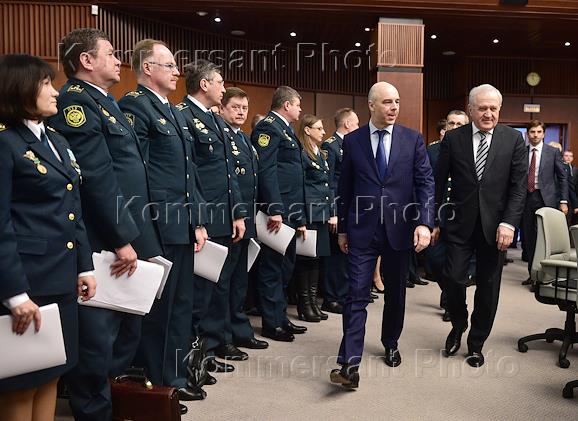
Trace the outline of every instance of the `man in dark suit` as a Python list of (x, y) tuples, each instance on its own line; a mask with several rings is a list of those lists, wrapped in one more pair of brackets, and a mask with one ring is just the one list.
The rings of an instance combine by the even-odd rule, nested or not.
[(566, 171), (567, 175), (568, 183), (568, 194), (569, 208), (567, 216), (568, 221), (570, 225), (578, 224), (578, 197), (576, 193), (577, 186), (578, 180), (578, 168), (572, 165), (573, 159), (574, 159), (572, 151), (567, 150), (563, 152), (563, 157), (564, 167)]
[[(163, 254), (158, 229), (152, 220), (152, 215), (147, 206), (150, 200), (145, 159), (136, 133), (108, 90), (120, 80), (120, 62), (113, 54), (114, 50), (105, 33), (95, 29), (88, 28), (75, 30), (65, 36), (60, 45), (61, 62), (69, 79), (62, 88), (58, 103), (59, 113), (51, 119), (51, 124), (67, 138), (82, 170), (81, 197), (85, 224), (93, 253), (103, 250), (114, 251), (118, 257), (111, 272), (118, 275), (128, 271), (129, 276), (136, 270), (137, 258), (146, 259)], [(118, 375), (131, 364), (139, 342), (142, 317), (135, 315), (101, 308), (80, 306), (79, 311), (79, 363), (67, 377), (73, 412), (77, 419), (106, 419), (111, 417), (112, 408), (108, 378)]]
[[(468, 363), (475, 368), (484, 364), (482, 348), (491, 330), (497, 307), (504, 255), (513, 238), (515, 227), (519, 222), (523, 210), (526, 191), (527, 157), (525, 145), (520, 133), (506, 126), (497, 124), (503, 97), (495, 87), (486, 84), (473, 88), (470, 93), (468, 108), (472, 123), (446, 133), (442, 142), (436, 170), (436, 208), (440, 208), (445, 195), (444, 184), (450, 175), (452, 180), (451, 200), (453, 213), (444, 226), (447, 252), (444, 274), (448, 295), (448, 303), (453, 328), (447, 338), (445, 347), (446, 355), (453, 355), (459, 350), (462, 336), (468, 325), (468, 317), (465, 280), (471, 254), (476, 251), (476, 281), (475, 306), (471, 321), (472, 326), (468, 338)], [(434, 231), (434, 239), (439, 235), (439, 226)]]
[(233, 156), (233, 162), (243, 202), (246, 204), (247, 214), (245, 221), (246, 232), (239, 245), (240, 253), (231, 278), (229, 301), (230, 313), (230, 323), (226, 324), (227, 329), (224, 333), (225, 343), (241, 347), (253, 349), (266, 349), (269, 343), (255, 338), (253, 329), (243, 308), (247, 293), (248, 283), (248, 273), (247, 268), (249, 243), (251, 238), (256, 238), (255, 213), (255, 207), (258, 191), (258, 160), (257, 153), (249, 139), (241, 129), (247, 118), (249, 106), (249, 101), (247, 93), (238, 87), (229, 87), (226, 91), (221, 101), (220, 114), (230, 129), (225, 132), (227, 139), (230, 143)]
[[(348, 287), (347, 274), (347, 256), (339, 249), (336, 232), (330, 232), (331, 255), (327, 257), (323, 258), (325, 271), (324, 276), (324, 302), (321, 309), (327, 311), (334, 313), (341, 314), (343, 310), (343, 305), (347, 296)], [(335, 133), (323, 143), (322, 147), (327, 153), (327, 162), (330, 172), (330, 187), (336, 197), (339, 179), (341, 172), (341, 164), (343, 156), (343, 139), (345, 135), (355, 130), (359, 127), (359, 119), (355, 112), (350, 108), (342, 108), (337, 111), (334, 118), (336, 129)]]
[[(263, 212), (268, 215), (267, 230), (278, 231), (284, 222), (297, 230), (298, 234), (306, 235), (306, 219), (304, 206), (305, 198), (301, 145), (290, 124), (298, 121), (301, 110), (300, 103), (301, 97), (298, 92), (288, 86), (280, 86), (273, 95), (271, 110), (266, 117), (256, 125), (251, 134), (251, 140), (258, 154), (260, 162), (258, 174), (259, 182), (259, 203)], [(285, 256), (262, 244), (258, 272), (258, 288), (262, 313), (263, 336), (279, 341), (292, 342), (295, 334), (302, 334), (308, 329), (290, 322), (286, 314), (287, 304), (284, 293), (284, 287), (292, 277), (296, 256), (295, 236), (288, 246)]]
[[(447, 301), (447, 293), (444, 282), (443, 274), (443, 269), (446, 253), (446, 246), (443, 238), (439, 238), (436, 243), (433, 238), (430, 245), (425, 251), (427, 262), (432, 273), (441, 290), (440, 306), (445, 310), (441, 320), (448, 322), (451, 320)], [(445, 124), (442, 132), (439, 127), (440, 139), (431, 143), (427, 148), (428, 155), (433, 171), (435, 172), (439, 155), (441, 142), (446, 132), (460, 127), (469, 123), (469, 119), (466, 113), (461, 110), (453, 110), (448, 113), (446, 118), (442, 120)], [(448, 203), (451, 192), (451, 179), (445, 181), (443, 204)], [(439, 216), (439, 225), (443, 226), (446, 216), (443, 212)]]
[(173, 263), (162, 297), (154, 303), (150, 313), (144, 317), (141, 342), (135, 361), (137, 365), (144, 365), (153, 383), (168, 385), (178, 388), (180, 400), (201, 400), (206, 395), (199, 385), (187, 380), (187, 354), (191, 348), (190, 331), (194, 292), (192, 280), (194, 251), (200, 251), (207, 237), (203, 226), (205, 218), (200, 211), (204, 202), (200, 192), (196, 170), (193, 162), (192, 137), (184, 120), (178, 111), (167, 99), (167, 95), (175, 90), (179, 72), (172, 53), (162, 41), (146, 39), (135, 44), (132, 57), (132, 67), (136, 74), (138, 83), (137, 89), (124, 95), (119, 105), (131, 122), (139, 138), (149, 171), (151, 190), (152, 207), (156, 215), (165, 252), (164, 256)]
[[(218, 115), (211, 112), (211, 107), (219, 106), (224, 93), (224, 81), (219, 69), (215, 64), (205, 60), (198, 60), (185, 66), (185, 81), (188, 94), (177, 107), (186, 121), (192, 133), (195, 153), (195, 161), (207, 206), (208, 220), (206, 224), (207, 232), (212, 241), (228, 248), (228, 253), (217, 284), (199, 276), (194, 277), (195, 294), (193, 312), (193, 331), (197, 331), (206, 341), (207, 351), (209, 355), (236, 361), (246, 360), (249, 355), (234, 346), (231, 338), (225, 338), (225, 334), (231, 331), (231, 323), (229, 302), (231, 278), (241, 253), (240, 243), (245, 233), (244, 218), (247, 214), (247, 208), (242, 198), (233, 163), (235, 157), (227, 135), (230, 130)], [(233, 371), (233, 366), (211, 358), (208, 362), (210, 371), (222, 372)]]
[[(522, 220), (522, 228), (525, 236), (524, 251), (528, 259), (528, 274), (530, 275), (536, 245), (537, 227), (535, 211), (545, 206), (560, 209), (564, 214), (568, 214), (568, 180), (560, 152), (555, 148), (544, 143), (545, 131), (545, 124), (538, 120), (531, 120), (527, 127), (527, 135), (529, 143), (527, 150), (529, 161), (529, 165), (527, 181), (527, 193)], [(529, 278), (521, 284), (526, 285), (532, 283)]]
[(369, 90), (368, 101), (371, 117), (368, 124), (345, 136), (342, 169), (338, 190), (339, 244), (342, 251), (348, 254), (349, 290), (343, 313), (343, 336), (337, 361), (342, 367), (331, 372), (331, 381), (349, 388), (357, 388), (359, 380), (358, 368), (361, 361), (369, 296), (377, 257), (381, 255), (381, 263), (386, 270), (384, 274), (385, 300), (382, 324), (381, 340), (385, 350), (385, 361), (388, 366), (395, 367), (401, 365), (401, 355), (398, 349), (398, 340), (402, 331), (404, 318), (406, 282), (410, 251), (413, 247), (418, 252), (426, 248), (430, 241), (430, 229), (433, 225), (433, 199), (434, 189), (432, 173), (423, 139), (416, 131), (394, 123), (399, 113), (399, 94), (394, 86), (385, 82), (378, 82)]

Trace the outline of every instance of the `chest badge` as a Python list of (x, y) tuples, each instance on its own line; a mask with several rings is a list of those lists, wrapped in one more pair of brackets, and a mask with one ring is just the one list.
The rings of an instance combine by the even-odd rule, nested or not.
[(33, 151), (29, 150), (22, 156), (32, 161), (34, 165), (35, 165), (38, 172), (43, 175), (47, 174), (47, 169), (40, 161), (36, 156)]

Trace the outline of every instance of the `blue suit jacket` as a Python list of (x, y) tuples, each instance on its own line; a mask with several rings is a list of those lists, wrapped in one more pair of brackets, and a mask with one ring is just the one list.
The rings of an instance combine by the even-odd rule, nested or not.
[(434, 222), (434, 183), (431, 168), (422, 136), (418, 132), (399, 125), (394, 125), (387, 173), (384, 179), (380, 180), (371, 145), (369, 126), (366, 125), (345, 136), (343, 147), (343, 159), (338, 188), (338, 200), (339, 232), (348, 234), (349, 247), (365, 247), (369, 244), (381, 219), (384, 223), (388, 240), (394, 250), (404, 250), (413, 247), (413, 229), (418, 225), (425, 225), (431, 228)]
[[(558, 208), (561, 200), (568, 201), (568, 182), (566, 173), (560, 152), (554, 147), (544, 144), (542, 148), (542, 152), (540, 160), (538, 179), (538, 184), (539, 190), (545, 205), (554, 208)], [(528, 145), (528, 152), (531, 157), (531, 147)]]

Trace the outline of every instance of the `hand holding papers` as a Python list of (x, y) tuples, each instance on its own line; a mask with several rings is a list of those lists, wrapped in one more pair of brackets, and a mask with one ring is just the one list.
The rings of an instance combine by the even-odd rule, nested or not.
[(206, 241), (201, 251), (194, 254), (194, 274), (202, 277), (210, 281), (217, 283), (218, 281), (228, 253), (228, 248), (226, 247), (211, 241)]
[(23, 335), (17, 335), (12, 332), (12, 315), (0, 316), (0, 361), (0, 379), (61, 365), (66, 363), (66, 355), (58, 306), (57, 304), (51, 304), (40, 308), (42, 322), (41, 329), (36, 333), (32, 323)]
[(317, 230), (307, 230), (305, 240), (303, 236), (298, 236), (296, 239), (296, 254), (301, 256), (312, 257), (316, 257), (317, 255), (316, 247), (317, 239)]
[(111, 309), (113, 310), (143, 315), (149, 312), (159, 289), (166, 271), (164, 267), (158, 264), (139, 260), (134, 274), (129, 277), (127, 273), (117, 278), (110, 273), (110, 265), (116, 261), (116, 254), (102, 250), (102, 253), (93, 253), (93, 260), (95, 276), (98, 284), (95, 296), (90, 300), (79, 304), (84, 305)]
[(281, 229), (277, 232), (270, 232), (267, 228), (268, 216), (264, 213), (260, 211), (257, 215), (255, 220), (257, 232), (257, 237), (260, 241), (279, 253), (284, 255), (287, 248), (292, 239), (295, 234), (295, 230), (292, 228), (284, 224), (281, 225)]

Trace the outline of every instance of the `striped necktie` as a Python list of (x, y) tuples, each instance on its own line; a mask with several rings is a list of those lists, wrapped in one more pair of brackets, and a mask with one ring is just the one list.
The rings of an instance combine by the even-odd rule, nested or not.
[(480, 138), (480, 142), (477, 150), (475, 162), (475, 167), (477, 178), (480, 181), (483, 175), (488, 155), (489, 150), (489, 146), (486, 138), (488, 133), (483, 131), (479, 131)]

